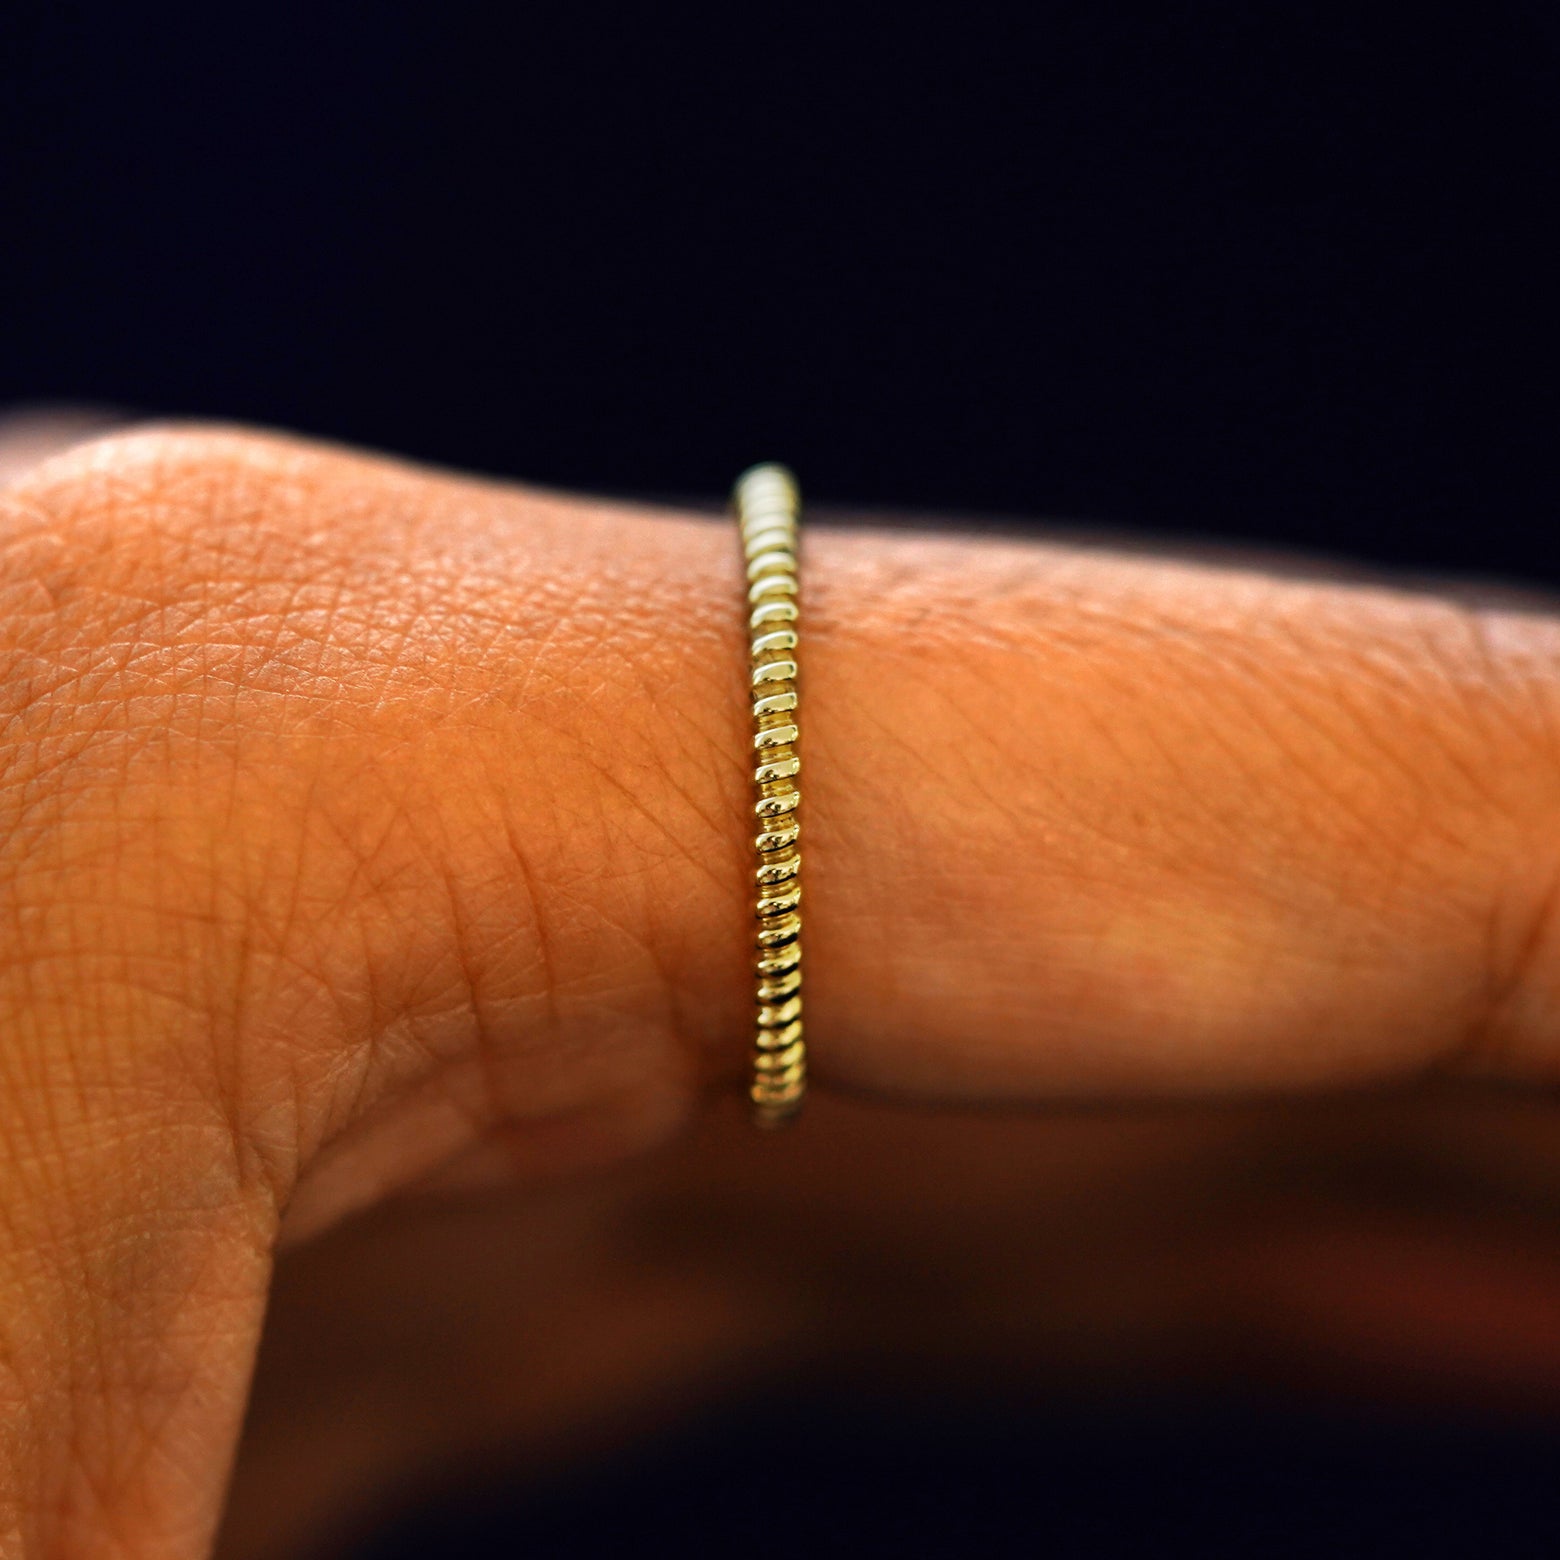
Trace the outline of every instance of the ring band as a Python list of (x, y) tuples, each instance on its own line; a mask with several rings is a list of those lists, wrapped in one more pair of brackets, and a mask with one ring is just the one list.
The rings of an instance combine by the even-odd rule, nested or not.
[(802, 1029), (799, 816), (799, 593), (798, 588), (799, 492), (794, 479), (782, 465), (766, 464), (753, 467), (737, 480), (732, 495), (746, 562), (754, 757), (756, 885), (756, 1029), (750, 1097), (755, 1125), (778, 1126), (798, 1113), (807, 1087), (806, 1048)]

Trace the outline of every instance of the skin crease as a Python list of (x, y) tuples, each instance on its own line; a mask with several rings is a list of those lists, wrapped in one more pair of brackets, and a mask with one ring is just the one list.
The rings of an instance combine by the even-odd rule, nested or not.
[[(776, 1198), (752, 1139), (700, 1118), (745, 1067), (748, 810), (736, 554), (727, 528), (701, 519), (486, 483), (245, 430), (157, 429), (103, 438), (21, 472), (0, 501), (0, 828), (0, 1153), (0, 1554), (190, 1556), (211, 1544), (278, 1242), (298, 1244), (398, 1191), (502, 1182), (492, 1217), (520, 1229), (566, 1187), (596, 1209), (558, 1215), (578, 1248), (607, 1252), (635, 1211), (683, 1207), (723, 1175), (748, 1186), (755, 1218)], [(1508, 1168), (1516, 1132), (1450, 1127), (1439, 1089), (1484, 1111), (1488, 1083), (1551, 1082), (1557, 1068), (1552, 914), (1560, 763), (1553, 738), (1560, 627), (1540, 615), (1470, 611), (1434, 597), (1032, 544), (815, 528), (805, 558), (807, 1005), (822, 1109), (778, 1151), (844, 1260), (902, 1189), (903, 1169), (938, 1143), (958, 1209), (989, 1207), (990, 1251), (1004, 1251), (1045, 1190), (1031, 1126), (926, 1117), (926, 1108), (1255, 1098), (1429, 1086), (1435, 1098), (1388, 1139)], [(861, 1340), (848, 1292), (814, 1264), (812, 1302), (768, 1284), (713, 1216), (700, 1251), (629, 1263), (618, 1290), (573, 1279), (601, 1303), (599, 1341), (646, 1314), (677, 1319), (606, 1367), (582, 1344), (546, 1406), (490, 1403), (470, 1435), (538, 1434), (804, 1335), (821, 1354)], [(1090, 1200), (1193, 1164), (1191, 1206), (1298, 1132), (1271, 1102), (1188, 1117), (1135, 1161), (1117, 1123)], [(1155, 1304), (1118, 1323), (1145, 1360), (1214, 1287), (1265, 1312), (1324, 1196), (1311, 1190), (1266, 1266), (1230, 1234), (1167, 1254)], [(315, 1466), (356, 1496), (450, 1442), (449, 1417), (429, 1413), (357, 1463), (314, 1442)], [(978, 1273), (971, 1282), (1015, 1349), (1038, 1316)], [(241, 1481), (232, 1552), (264, 1552), (267, 1531)], [(1093, 1272), (1115, 1271), (1149, 1226), (1129, 1211)], [(902, 1241), (981, 1266), (923, 1217)], [(838, 1187), (877, 1154), (884, 1168), (855, 1214)], [(268, 1529), (301, 1534), (330, 1502), (318, 1489)], [(420, 1211), (386, 1248), (416, 1252), (431, 1226)], [(913, 1105), (902, 1112), (831, 1102), (830, 1093)], [(1051, 1319), (1078, 1330), (1098, 1296)]]

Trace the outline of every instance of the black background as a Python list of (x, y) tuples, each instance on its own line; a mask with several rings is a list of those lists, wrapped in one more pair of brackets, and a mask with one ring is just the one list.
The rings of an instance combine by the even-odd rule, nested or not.
[(515, 5), (507, 22), (463, 7), (321, 3), (160, 13), (137, 6), (29, 5), (7, 11), (0, 159), (5, 171), (0, 398), (89, 397), (145, 409), (261, 420), (552, 483), (645, 494), (717, 493), (752, 458), (782, 457), (821, 499), (1049, 516), (1344, 550), (1377, 558), (1555, 578), (1556, 262), (1552, 239), (1560, 15), (1538, 2), (1474, 7), (1171, 6), (1135, 13), (1100, 3), (853, 13), (738, 6), (724, 16), (645, 7)]
[[(1340, 550), (1371, 559), (1556, 582), (1557, 261), (1550, 228), (1560, 95), (1560, 14), (1539, 3), (1454, 8), (1236, 5), (1131, 11), (1099, 4), (811, 11), (763, 4), (710, 12), (576, 5), (353, 7), (319, 4), (190, 8), (11, 4), (0, 23), (0, 401), (64, 399), (267, 422), (556, 484), (647, 495), (716, 495), (753, 458), (785, 458), (819, 499), (1092, 521), (1155, 532)], [(1127, 1510), (1159, 1517), (1122, 1545), (1243, 1554), (1249, 1533), (1305, 1535), (1312, 1496), (1249, 1470), (1287, 1466), (1291, 1431), (1199, 1430), (1200, 1469), (1242, 1456), (1243, 1478), (1144, 1473), (1140, 1448), (1177, 1444), (1176, 1434), (1086, 1439), (1006, 1409), (959, 1444), (987, 1449), (975, 1459), (945, 1456), (939, 1427), (816, 1491), (797, 1532), (853, 1534), (853, 1553), (929, 1553), (968, 1554), (968, 1500), (894, 1530), (896, 1488), (976, 1490), (986, 1552), (1044, 1538), (1060, 1510), (1078, 1518), (1062, 1554), (1107, 1553)], [(1324, 1477), (1334, 1524), (1310, 1552), (1344, 1552), (1368, 1528), (1372, 1553), (1546, 1553), (1552, 1480), (1509, 1487), (1514, 1454), (1436, 1453), (1386, 1435), (1372, 1477)], [(686, 1491), (691, 1552), (750, 1551), (754, 1519), (734, 1510), (717, 1544), (699, 1490), (750, 1488), (706, 1446), (691, 1441), (654, 1488)], [(1383, 1517), (1382, 1468), (1437, 1502), (1439, 1539)], [(514, 1510), (470, 1517), (445, 1552), (478, 1553), (523, 1520)], [(825, 1403), (779, 1440), (836, 1446), (841, 1421)], [(580, 1514), (615, 1511), (633, 1482), (573, 1506), (574, 1554), (596, 1553)], [(1444, 1465), (1461, 1469), (1464, 1525), (1446, 1511)], [(628, 1516), (599, 1552), (653, 1543)]]

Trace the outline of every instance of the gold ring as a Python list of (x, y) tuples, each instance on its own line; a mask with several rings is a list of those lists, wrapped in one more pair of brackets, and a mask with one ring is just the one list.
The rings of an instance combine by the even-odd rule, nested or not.
[(778, 1126), (798, 1113), (807, 1087), (806, 1048), (802, 1029), (799, 816), (799, 490), (790, 472), (780, 465), (762, 464), (744, 473), (734, 485), (732, 503), (738, 520), (746, 564), (753, 735), (756, 834), (755, 907), (756, 1032), (750, 1097), (757, 1126)]

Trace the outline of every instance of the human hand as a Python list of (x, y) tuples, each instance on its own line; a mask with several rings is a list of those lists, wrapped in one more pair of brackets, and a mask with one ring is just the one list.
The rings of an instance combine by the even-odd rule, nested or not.
[[(147, 431), (95, 442), (24, 473), (5, 496), (4, 1013), (0, 1490), (8, 1543), (19, 1554), (201, 1554), (215, 1524), (276, 1249), (409, 1188), (673, 1173), (611, 1168), (676, 1137), (745, 1067), (746, 784), (732, 538), (710, 522), (482, 483), (243, 432)], [(1558, 767), (1551, 736), (1560, 630), (1544, 616), (1469, 611), (1441, 599), (1023, 544), (817, 529), (808, 538), (808, 1024), (823, 1088), (926, 1106), (1252, 1097), (1448, 1080), (1551, 1081), (1556, 1070), (1552, 905)], [(847, 1175), (875, 1140), (912, 1165), (923, 1141), (821, 1101), (819, 1116), (778, 1149), (694, 1132), (669, 1159), (685, 1197), (738, 1164), (766, 1232), (784, 1215), (770, 1173)], [(1022, 1209), (1044, 1180), (990, 1163), (1006, 1127), (962, 1126), (964, 1205)], [(873, 1182), (874, 1221), (902, 1194), (887, 1173)], [(1037, 1139), (1026, 1125), (1003, 1163), (1028, 1167)], [(709, 1332), (691, 1326), (683, 1372), (708, 1356)]]

